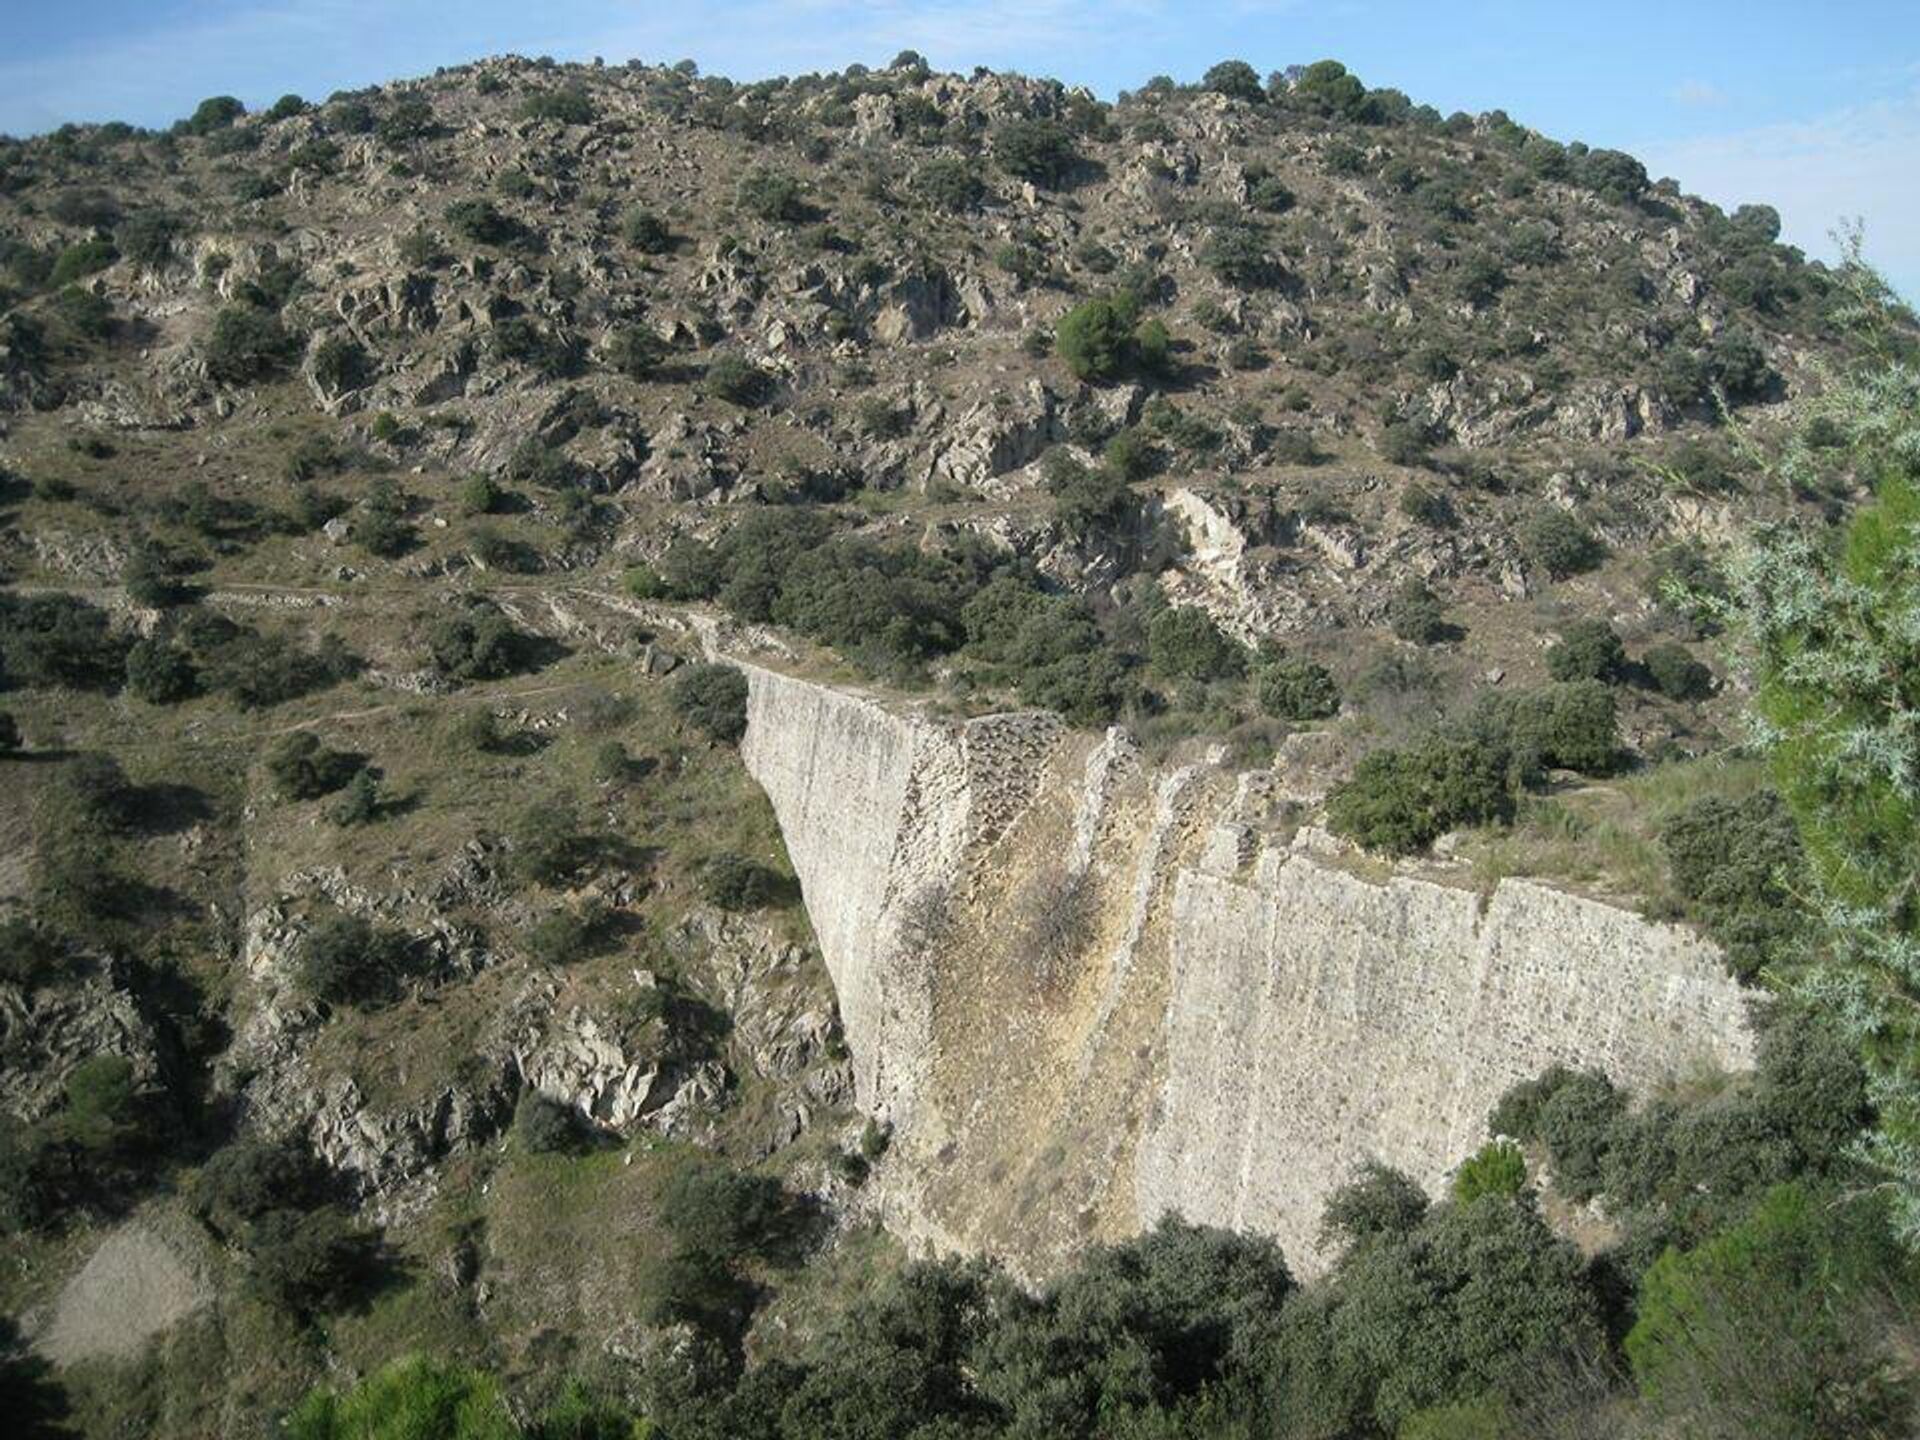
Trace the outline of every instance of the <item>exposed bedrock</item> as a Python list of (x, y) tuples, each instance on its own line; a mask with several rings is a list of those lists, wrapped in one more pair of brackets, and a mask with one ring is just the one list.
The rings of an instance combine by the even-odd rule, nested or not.
[(916, 1241), (996, 1255), (1037, 1274), (1088, 1240), (1128, 1235), (1166, 1211), (1276, 1234), (1298, 1269), (1316, 1268), (1314, 1234), (1325, 1197), (1367, 1156), (1404, 1169), (1434, 1191), (1484, 1136), (1484, 1116), (1504, 1087), (1557, 1061), (1600, 1068), (1630, 1087), (1752, 1061), (1744, 1000), (1709, 946), (1688, 932), (1534, 882), (1506, 880), (1490, 896), (1402, 873), (1383, 882), (1349, 870), (1279, 822), (1271, 775), (1145, 765), (1124, 733), (1081, 735), (1039, 712), (950, 720), (746, 664), (751, 693), (743, 758), (772, 801), (839, 999), (861, 1107), (896, 1127), (882, 1188), (890, 1223)]

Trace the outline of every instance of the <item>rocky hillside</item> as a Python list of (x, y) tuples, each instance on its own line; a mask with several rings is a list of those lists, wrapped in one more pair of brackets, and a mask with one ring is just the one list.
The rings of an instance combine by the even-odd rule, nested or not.
[[(1389, 1435), (1417, 1411), (1512, 1392), (1521, 1357), (1616, 1354), (1625, 1293), (1669, 1240), (1699, 1239), (1773, 1181), (1825, 1177), (1864, 1098), (1829, 1038), (1754, 1018), (1747, 984), (1799, 935), (1793, 829), (1730, 724), (1742, 698), (1714, 648), (1722, 546), (1760, 521), (1838, 514), (1861, 493), (1847, 465), (1809, 464), (1778, 486), (1754, 462), (1856, 347), (1841, 327), (1860, 278), (1783, 248), (1764, 205), (1725, 215), (1616, 153), (1548, 139), (1495, 114), (1445, 117), (1324, 63), (1269, 78), (1228, 62), (1193, 87), (1156, 79), (1114, 103), (1019, 75), (939, 75), (909, 54), (890, 67), (742, 86), (677, 68), (493, 59), (389, 87), (249, 112), (219, 96), (162, 134), (103, 124), (0, 144), (0, 895), (0, 1291), (7, 1384), (38, 1396), (45, 1365), (85, 1435), (349, 1435), (360, 1376), (474, 1391), (515, 1435), (697, 1435), (1108, 1434), (1116, 1413), (1194, 1435), (1266, 1401), (1225, 1382), (1285, 1312), (1294, 1344), (1331, 1346), (1289, 1435)], [(1392, 1210), (1401, 1243), (1475, 1255), (1459, 1175), (1499, 1170), (1496, 1250), (1542, 1287), (1541, 1329), (1395, 1380), (1325, 1316), (1365, 1301), (1360, 1200)], [(1189, 1286), (1213, 1264), (1232, 1274), (1140, 1344), (1160, 1358), (1149, 1401), (1038, 1335), (1123, 1272)], [(855, 1365), (847, 1336), (912, 1332), (935, 1291), (979, 1332), (895, 1424), (847, 1398), (934, 1339)], [(1062, 1291), (1031, 1300), (994, 1271), (903, 1267), (909, 1247), (990, 1255)], [(1559, 1086), (1579, 1124), (1533, 1124)], [(1168, 1208), (1226, 1231), (1150, 1226)], [(412, 1351), (454, 1371), (381, 1370)]]

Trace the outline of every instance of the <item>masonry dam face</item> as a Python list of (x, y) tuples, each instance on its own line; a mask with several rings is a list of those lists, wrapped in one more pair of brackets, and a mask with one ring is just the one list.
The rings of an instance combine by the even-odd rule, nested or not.
[(1380, 883), (1344, 869), (1275, 823), (1270, 775), (1147, 766), (1124, 734), (1080, 735), (1042, 712), (943, 721), (744, 663), (751, 690), (743, 759), (772, 801), (838, 996), (861, 1108), (895, 1127), (880, 1193), (889, 1224), (913, 1242), (998, 1256), (1028, 1275), (1045, 1274), (1086, 1243), (1130, 1236), (1165, 1213), (1274, 1235), (1299, 1273), (1322, 1267), (1315, 1236), (1324, 1199), (1367, 1157), (1402, 1169), (1438, 1194), (1451, 1168), (1484, 1140), (1484, 1116), (1505, 1087), (1560, 1061), (1642, 1088), (1710, 1067), (1744, 1069), (1753, 1059), (1743, 997), (1710, 946), (1688, 932), (1533, 882), (1506, 880), (1489, 897), (1405, 875)]

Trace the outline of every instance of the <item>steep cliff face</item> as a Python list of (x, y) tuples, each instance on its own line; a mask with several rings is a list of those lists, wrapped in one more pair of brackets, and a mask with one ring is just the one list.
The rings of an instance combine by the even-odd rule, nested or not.
[(1171, 1000), (1164, 1024), (1168, 1060), (1159, 1116), (1144, 1143), (1134, 1179), (1141, 1216), (1176, 1208), (1193, 1219), (1275, 1233), (1293, 1256), (1309, 1253), (1322, 1200), (1361, 1156), (1375, 1155), (1434, 1188), (1483, 1138), (1486, 1112), (1505, 1087), (1556, 1062), (1602, 1069), (1625, 1085), (1646, 1086), (1698, 1067), (1740, 1068), (1751, 1062), (1741, 997), (1702, 941), (1616, 908), (1524, 881), (1505, 881), (1485, 903), (1471, 892), (1401, 877), (1381, 886), (1302, 855), (1267, 852), (1242, 874), (1201, 865), (1178, 876), (1174, 897)]
[(773, 801), (841, 1006), (861, 1107), (895, 1123), (897, 1159), (883, 1170), (883, 1203), (900, 1231), (941, 1246), (988, 1251), (1039, 1272), (1088, 1239), (1127, 1235), (1165, 1211), (1275, 1233), (1299, 1268), (1316, 1266), (1314, 1231), (1325, 1197), (1365, 1157), (1399, 1166), (1433, 1189), (1482, 1137), (1485, 1113), (1504, 1087), (1555, 1062), (1598, 1067), (1633, 1087), (1751, 1060), (1742, 998), (1708, 946), (1686, 932), (1538, 884), (1508, 880), (1489, 897), (1402, 874), (1382, 884), (1350, 872), (1278, 823), (1271, 776), (1200, 765), (1165, 772), (1144, 764), (1124, 733), (1090, 738), (1036, 713), (944, 721), (752, 666), (745, 762)]
[(993, 717), (955, 728), (907, 722), (874, 701), (750, 667), (749, 727), (741, 749), (749, 770), (773, 798), (780, 825), (799, 872), (809, 913), (835, 983), (843, 1027), (854, 1057), (857, 1100), (867, 1112), (903, 1121), (918, 1095), (931, 1045), (928, 979), (919, 968), (929, 953), (913, 923), (930, 917), (965, 858), (1025, 809), (1062, 727), (1056, 718), (1039, 714)]

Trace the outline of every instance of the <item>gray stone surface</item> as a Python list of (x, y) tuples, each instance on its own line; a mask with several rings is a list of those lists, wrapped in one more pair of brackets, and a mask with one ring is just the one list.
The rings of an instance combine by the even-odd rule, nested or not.
[(213, 1299), (209, 1283), (189, 1225), (177, 1216), (151, 1215), (125, 1223), (108, 1233), (87, 1261), (62, 1289), (53, 1307), (50, 1323), (36, 1343), (49, 1360), (64, 1365), (95, 1358), (122, 1359), (137, 1355), (147, 1341), (186, 1318)]
[(1382, 883), (1353, 872), (1328, 836), (1265, 825), (1286, 778), (1201, 765), (1165, 772), (1143, 764), (1124, 735), (1076, 736), (1051, 716), (1026, 713), (954, 721), (743, 663), (751, 691), (743, 758), (772, 800), (838, 997), (861, 1109), (894, 1122), (897, 1135), (882, 1177), (890, 1224), (930, 1247), (990, 1251), (1037, 1272), (1088, 1240), (1132, 1233), (1165, 1211), (1274, 1233), (1302, 1271), (1319, 1266), (1312, 1239), (1326, 1196), (1366, 1157), (1404, 1168), (1433, 1191), (1484, 1136), (1484, 1116), (1504, 1087), (1555, 1062), (1598, 1067), (1631, 1087), (1752, 1061), (1743, 998), (1708, 945), (1688, 932), (1536, 883), (1507, 880), (1488, 897), (1403, 872)]

